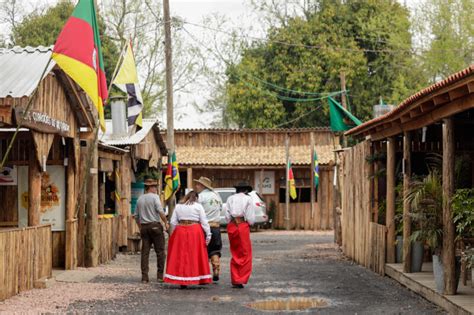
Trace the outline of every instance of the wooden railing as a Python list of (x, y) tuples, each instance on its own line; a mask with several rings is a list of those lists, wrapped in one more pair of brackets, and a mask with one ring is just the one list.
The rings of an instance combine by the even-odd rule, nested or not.
[(113, 217), (111, 218), (99, 218), (99, 263), (102, 264), (106, 263), (115, 258), (116, 254), (118, 250), (117, 238), (119, 218), (117, 217)]
[(33, 288), (37, 280), (51, 277), (52, 273), (52, 234), (50, 225), (43, 226), (31, 227), (19, 229), (13, 229), (0, 231), (0, 300), (3, 300), (19, 293)]

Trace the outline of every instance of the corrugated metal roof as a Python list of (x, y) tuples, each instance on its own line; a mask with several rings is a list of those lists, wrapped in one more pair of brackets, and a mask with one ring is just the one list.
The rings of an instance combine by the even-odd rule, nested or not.
[[(182, 146), (176, 148), (176, 154), (179, 165), (240, 166), (282, 166), (286, 165), (286, 155), (284, 146), (275, 146), (271, 147), (265, 146), (223, 146), (219, 147), (203, 146)], [(311, 146), (290, 146), (290, 151), (291, 163), (294, 165), (311, 165)], [(335, 148), (331, 145), (321, 145), (315, 147), (320, 164), (328, 164), (334, 160), (334, 150), (339, 148), (339, 146)]]
[(393, 117), (420, 99), (438, 90), (474, 74), (474, 64), (462, 70), (447, 77), (447, 78), (419, 91), (406, 99), (395, 108), (391, 111), (381, 116), (368, 121), (358, 126), (353, 128), (345, 133), (347, 135), (358, 134), (380, 123)]
[[(0, 49), (0, 99), (8, 96), (18, 98), (31, 95), (40, 80), (40, 77), (52, 53), (52, 47), (46, 47), (42, 46), (36, 47), (31, 47), (14, 47), (11, 49)], [(45, 76), (51, 71), (56, 64), (52, 59), (45, 74)]]
[(105, 120), (106, 126), (106, 131), (104, 135), (101, 131), (99, 137), (100, 141), (108, 145), (115, 146), (119, 146), (134, 145), (138, 144), (147, 136), (150, 131), (158, 122), (156, 119), (143, 119), (143, 128), (134, 134), (129, 136), (121, 137), (113, 134), (112, 120)]

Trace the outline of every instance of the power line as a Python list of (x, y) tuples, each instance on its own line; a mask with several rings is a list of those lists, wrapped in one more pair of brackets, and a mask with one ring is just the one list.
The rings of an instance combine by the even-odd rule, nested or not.
[(281, 127), (289, 124), (299, 120), (318, 110), (322, 107), (322, 105), (318, 105), (317, 107), (295, 118), (291, 120), (278, 125), (273, 128), (279, 128)]
[[(362, 52), (366, 53), (370, 52), (377, 53), (389, 53), (408, 52), (413, 53), (417, 48), (403, 49), (366, 49), (356, 48), (358, 49), (332, 46), (314, 45), (310, 45), (298, 43), (291, 43), (283, 41), (276, 40), (248, 35), (247, 36), (237, 35), (238, 34), (217, 28), (215, 28), (204, 25), (186, 21), (182, 21), (183, 24), (191, 25), (213, 31), (225, 34), (229, 36), (236, 36), (241, 38), (250, 39), (278, 44), (291, 47), (301, 47), (311, 49), (326, 50), (335, 51), (358, 52)], [(447, 48), (445, 49), (437, 49), (440, 51), (463, 51), (463, 48)]]
[[(267, 94), (275, 97), (279, 99), (284, 101), (297, 102), (311, 102), (320, 100), (326, 98), (330, 96), (335, 96), (344, 93), (344, 91), (326, 92), (302, 92), (282, 87), (259, 78), (245, 71), (239, 70), (245, 74), (253, 78), (261, 83), (271, 86), (285, 92), (289, 92), (297, 94), (312, 95), (312, 96), (323, 95), (319, 97), (299, 98), (281, 95), (261, 88), (245, 80), (242, 75), (235, 74), (241, 82), (248, 86), (252, 88), (257, 89)], [(220, 56), (213, 51), (213, 50), (206, 46), (194, 36), (185, 28), (183, 26), (183, 30), (197, 43), (216, 57), (222, 61), (229, 66), (232, 65)]]

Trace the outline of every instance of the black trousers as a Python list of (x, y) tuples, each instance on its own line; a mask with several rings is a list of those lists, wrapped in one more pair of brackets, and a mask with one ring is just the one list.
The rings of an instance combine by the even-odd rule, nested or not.
[(149, 268), (149, 256), (152, 243), (157, 257), (157, 275), (160, 280), (163, 276), (165, 260), (165, 240), (164, 235), (163, 228), (161, 224), (157, 222), (154, 223), (144, 224), (141, 225), (140, 233), (142, 242), (141, 255), (141, 262), (142, 280), (149, 280), (148, 276)]

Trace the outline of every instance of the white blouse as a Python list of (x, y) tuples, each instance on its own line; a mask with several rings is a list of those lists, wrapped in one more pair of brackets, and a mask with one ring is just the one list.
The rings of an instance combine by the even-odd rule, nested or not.
[(174, 210), (171, 218), (170, 223), (173, 227), (173, 230), (178, 225), (180, 220), (188, 220), (193, 221), (200, 222), (202, 227), (205, 232), (207, 240), (210, 240), (212, 235), (210, 229), (206, 215), (204, 209), (200, 203), (195, 202), (195, 203), (189, 205), (187, 204), (177, 204)]
[(229, 197), (225, 205), (225, 217), (228, 224), (232, 219), (232, 217), (244, 217), (247, 222), (252, 226), (255, 222), (255, 212), (254, 208), (252, 204), (252, 198), (248, 195), (244, 193), (238, 193)]

